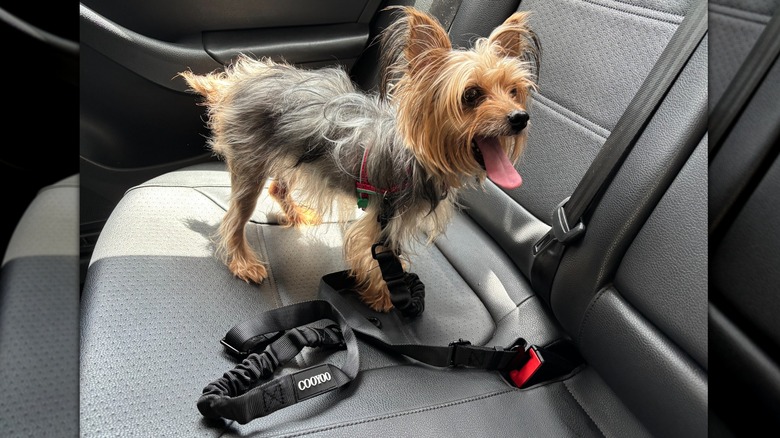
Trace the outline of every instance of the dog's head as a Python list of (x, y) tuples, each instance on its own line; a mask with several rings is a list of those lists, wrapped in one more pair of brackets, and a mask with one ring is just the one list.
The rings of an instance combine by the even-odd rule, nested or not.
[(520, 12), (513, 14), (487, 37), (476, 40), (472, 49), (453, 49), (447, 33), (435, 19), (412, 8), (397, 8), (402, 15), (382, 33), (381, 40), (383, 78), (380, 88), (382, 95), (397, 105), (399, 128), (407, 144), (425, 169), (453, 187), (460, 187), (464, 181), (477, 177), (481, 181), (486, 176), (498, 185), (509, 189), (518, 187), (523, 181), (513, 166), (524, 150), (529, 122), (528, 106), (530, 91), (536, 87), (540, 49), (537, 37), (527, 24), (528, 13)]

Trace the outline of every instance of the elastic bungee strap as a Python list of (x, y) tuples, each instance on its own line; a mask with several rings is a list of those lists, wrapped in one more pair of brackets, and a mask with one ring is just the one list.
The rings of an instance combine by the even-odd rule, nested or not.
[[(317, 300), (292, 305), (266, 312), (233, 328), (221, 343), (233, 345), (232, 351), (248, 351), (258, 348), (255, 335), (243, 338), (247, 333), (262, 334), (285, 332), (264, 348), (263, 352), (252, 352), (235, 368), (227, 372), (219, 379), (207, 385), (197, 403), (198, 410), (206, 418), (227, 418), (243, 424), (312, 397), (328, 392), (349, 383), (357, 374), (359, 367), (359, 357), (354, 334), (338, 310), (325, 301)], [(338, 366), (328, 363), (271, 379), (275, 371), (296, 356), (305, 347), (322, 347), (339, 348), (346, 347), (347, 353), (344, 365)], [(337, 323), (320, 329), (304, 325), (324, 319)], [(231, 343), (237, 339), (243, 339), (239, 344)]]

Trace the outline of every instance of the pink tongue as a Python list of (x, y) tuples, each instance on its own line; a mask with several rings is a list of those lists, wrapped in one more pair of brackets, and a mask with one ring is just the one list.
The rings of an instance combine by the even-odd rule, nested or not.
[(505, 189), (514, 189), (518, 187), (522, 184), (522, 178), (509, 160), (501, 147), (499, 140), (495, 138), (480, 138), (476, 140), (478, 146), (482, 154), (487, 174), (492, 181), (499, 186)]

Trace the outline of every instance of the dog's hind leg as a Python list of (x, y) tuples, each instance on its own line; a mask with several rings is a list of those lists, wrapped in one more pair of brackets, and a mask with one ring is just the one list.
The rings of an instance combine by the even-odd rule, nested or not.
[(375, 215), (368, 213), (349, 227), (346, 233), (345, 240), (345, 259), (350, 268), (350, 274), (355, 277), (361, 300), (374, 310), (380, 312), (388, 312), (393, 308), (389, 292), (377, 262), (371, 255), (371, 246), (380, 239), (380, 227)]
[(242, 178), (231, 172), (231, 197), (227, 212), (223, 219), (219, 229), (219, 247), (231, 272), (238, 277), (248, 282), (260, 283), (268, 276), (266, 268), (249, 245), (245, 233), (245, 228), (255, 208), (266, 179), (264, 175), (256, 176), (250, 179)]
[(281, 207), (285, 215), (282, 221), (283, 225), (291, 226), (308, 225), (316, 225), (322, 222), (320, 215), (314, 210), (298, 205), (293, 199), (290, 193), (291, 189), (290, 184), (280, 179), (273, 180), (269, 187), (269, 194)]

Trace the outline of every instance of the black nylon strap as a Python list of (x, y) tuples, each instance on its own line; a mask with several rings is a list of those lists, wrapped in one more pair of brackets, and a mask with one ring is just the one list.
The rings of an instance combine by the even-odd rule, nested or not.
[(552, 283), (566, 244), (584, 233), (583, 217), (606, 189), (622, 163), (639, 138), (707, 31), (707, 1), (700, 0), (692, 6), (691, 12), (687, 14), (635, 95), (569, 199), (560, 205), (553, 214), (553, 227), (534, 247), (534, 260), (531, 270), (531, 280), (534, 290), (548, 301)]
[[(488, 347), (472, 345), (466, 341), (457, 341), (446, 346), (417, 344), (394, 343), (383, 337), (380, 329), (368, 322), (364, 316), (343, 303), (335, 295), (329, 297), (328, 301), (319, 301), (340, 309), (339, 314), (354, 333), (362, 339), (386, 351), (391, 351), (432, 366), (441, 367), (463, 367), (493, 370), (503, 369), (524, 353), (526, 344), (521, 338), (509, 347)], [(229, 351), (239, 350), (252, 339), (265, 333), (269, 333), (268, 324), (263, 324), (262, 317), (251, 319), (235, 326), (225, 337), (223, 341)], [(346, 270), (323, 276), (321, 290), (326, 287), (335, 292), (351, 287)]]
[(371, 247), (372, 257), (377, 261), (384, 280), (388, 288), (393, 305), (404, 317), (415, 317), (420, 315), (424, 310), (424, 302), (425, 292), (424, 285), (416, 274), (404, 272), (401, 262), (397, 256), (391, 251), (377, 251), (377, 248), (383, 245), (380, 243), (376, 243)]
[[(204, 417), (233, 419), (243, 424), (314, 396), (320, 395), (349, 383), (357, 374), (359, 367), (359, 355), (354, 334), (342, 315), (326, 301), (316, 300), (292, 305), (269, 311), (235, 326), (222, 341), (237, 350), (259, 334), (287, 331), (266, 347), (262, 353), (252, 353), (240, 364), (217, 380), (207, 385), (197, 403), (197, 407)], [(273, 376), (274, 371), (297, 355), (306, 346), (311, 347), (329, 346), (334, 347), (347, 346), (347, 354), (344, 364), (340, 367), (330, 364), (324, 364), (262, 382)], [(301, 326), (327, 318), (339, 324), (322, 329)]]
[[(507, 349), (500, 347), (489, 347), (477, 346), (462, 342), (454, 342), (448, 346), (411, 344), (394, 344), (388, 343), (378, 338), (372, 337), (366, 340), (386, 351), (390, 351), (400, 354), (429, 365), (439, 367), (461, 367), (490, 370), (502, 370), (509, 366), (525, 349), (520, 349), (520, 343), (517, 349)], [(364, 333), (362, 338), (368, 337)], [(526, 346), (523, 341), (522, 347)]]
[[(325, 289), (335, 292), (331, 299), (342, 306), (340, 312), (336, 304), (323, 300), (305, 302), (269, 311), (234, 326), (221, 341), (230, 353), (239, 354), (258, 349), (260, 345), (266, 345), (263, 351), (251, 353), (236, 367), (205, 387), (196, 405), (205, 418), (227, 418), (243, 424), (299, 402), (338, 388), (353, 380), (359, 370), (359, 358), (355, 335), (384, 350), (405, 356), (428, 365), (439, 367), (463, 367), (504, 371), (518, 368), (528, 360), (527, 343), (521, 338), (508, 348), (476, 346), (461, 340), (445, 346), (437, 345), (399, 344), (388, 341), (379, 329), (360, 313), (339, 301), (337, 292), (354, 286), (346, 270), (324, 276), (321, 282), (321, 291)], [(340, 367), (328, 363), (269, 380), (277, 369), (293, 358), (305, 347), (336, 347), (347, 346), (346, 362)], [(334, 321), (338, 324), (320, 328), (303, 325), (325, 319)]]
[[(424, 310), (424, 304), (425, 292), (424, 285), (417, 275), (413, 273), (405, 273), (398, 255), (389, 250), (378, 251), (378, 248), (386, 247), (386, 242), (384, 238), (371, 246), (372, 257), (377, 260), (383, 279), (387, 285), (391, 301), (395, 309), (399, 311), (403, 316), (412, 318), (420, 315)], [(382, 200), (382, 205), (377, 220), (383, 233), (395, 211), (392, 197), (386, 196)]]

